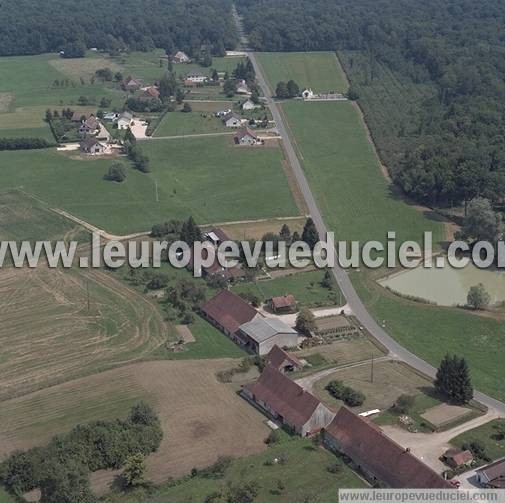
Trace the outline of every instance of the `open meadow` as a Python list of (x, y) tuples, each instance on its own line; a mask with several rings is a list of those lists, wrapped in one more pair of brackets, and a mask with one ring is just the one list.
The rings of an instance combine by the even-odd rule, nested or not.
[(347, 91), (347, 84), (344, 76), (339, 68), (339, 64), (336, 59), (335, 53), (331, 52), (290, 52), (288, 53), (264, 52), (257, 54), (258, 59), (270, 81), (270, 85), (273, 90), (279, 81), (284, 81), (293, 80), (299, 85), (301, 89), (310, 88), (315, 92), (326, 92), (335, 91), (343, 93)]
[(215, 117), (212, 113), (196, 112), (198, 111), (186, 112), (177, 111), (177, 112), (166, 113), (155, 132), (155, 137), (176, 136), (222, 132), (221, 133), (227, 132), (231, 135), (235, 133), (225, 126), (220, 118)]
[[(0, 457), (18, 448), (24, 449), (45, 443), (54, 435), (67, 431), (77, 424), (98, 419), (111, 419), (125, 416), (132, 404), (143, 399), (153, 406), (160, 419), (164, 437), (159, 450), (146, 459), (147, 477), (158, 484), (188, 474), (193, 467), (203, 468), (215, 462), (220, 455), (238, 457), (260, 452), (266, 448), (264, 441), (269, 432), (262, 415), (236, 394), (231, 386), (219, 382), (216, 377), (217, 371), (233, 366), (237, 361), (224, 359), (208, 361), (204, 366), (199, 362), (143, 362), (125, 366), (55, 386), (18, 398), (2, 402), (0, 409)], [(100, 493), (107, 491), (117, 472), (102, 471), (92, 474), (93, 487)]]
[(19, 187), (41, 199), (51, 207), (63, 209), (99, 227), (118, 234), (146, 231), (155, 223), (171, 218), (186, 218), (192, 214), (198, 223), (204, 223), (297, 215), (298, 211), (286, 182), (282, 166), (282, 154), (279, 148), (251, 149), (234, 148), (231, 139), (226, 137), (170, 140), (153, 140), (142, 143), (142, 148), (150, 158), (151, 170), (147, 175), (128, 167), (128, 178), (124, 183), (118, 184), (102, 179), (113, 159), (84, 159), (80, 154), (56, 152), (56, 150), (0, 152), (0, 162), (4, 167), (0, 174), (0, 183), (5, 189)]

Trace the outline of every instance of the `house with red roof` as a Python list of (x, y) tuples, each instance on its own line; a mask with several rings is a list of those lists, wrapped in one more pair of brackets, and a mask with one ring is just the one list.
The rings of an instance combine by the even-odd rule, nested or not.
[(428, 489), (445, 489), (454, 488), (450, 483), (412, 454), (409, 449), (401, 446), (391, 439), (376, 425), (365, 418), (355, 414), (345, 407), (342, 406), (324, 432), (324, 445), (331, 450), (348, 456), (364, 475), (373, 483), (379, 482), (384, 485), (391, 488)]
[(255, 404), (275, 420), (291, 429), (301, 436), (307, 436), (318, 433), (331, 422), (335, 414), (314, 396), (272, 366), (266, 366), (258, 380), (254, 383), (246, 385), (242, 392), (244, 397)]

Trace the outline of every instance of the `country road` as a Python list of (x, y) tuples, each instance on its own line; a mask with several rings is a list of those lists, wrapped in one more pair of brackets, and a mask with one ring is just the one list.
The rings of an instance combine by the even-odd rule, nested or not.
[[(412, 353), (395, 341), (375, 320), (361, 300), (352, 284), (346, 271), (339, 266), (335, 248), (331, 245), (330, 253), (334, 256), (336, 266), (331, 270), (352, 311), (366, 330), (389, 350), (392, 357), (403, 361), (419, 371), (433, 378), (435, 377), (436, 370), (433, 366)], [(320, 236), (325, 236), (328, 230), (306, 178), (294, 148), (292, 139), (289, 134), (282, 114), (278, 105), (272, 97), (273, 93), (267, 81), (262, 68), (253, 52), (248, 51), (248, 55), (255, 68), (257, 80), (265, 96), (265, 102), (270, 109), (277, 126), (278, 131), (282, 139), (287, 159), (291, 166), (292, 170)], [(491, 409), (495, 409), (500, 415), (505, 415), (505, 404), (487, 395), (476, 391), (474, 398)], [(243, 33), (242, 29), (238, 30)]]

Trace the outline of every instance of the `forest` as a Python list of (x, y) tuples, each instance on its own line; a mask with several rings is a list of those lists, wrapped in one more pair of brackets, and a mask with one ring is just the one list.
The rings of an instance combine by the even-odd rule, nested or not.
[(503, 29), (505, 18), (505, 3), (492, 0), (477, 2), (470, 0), (402, 0), (395, 1), (373, 0), (237, 0), (253, 49), (265, 51), (294, 51), (337, 50), (351, 83), (350, 95), (359, 100), (383, 161), (388, 167), (396, 183), (410, 196), (418, 201), (434, 206), (453, 206), (463, 204), (478, 196), (489, 198), (497, 206), (505, 194), (505, 153), (504, 149), (505, 107), (505, 35)]
[(223, 55), (226, 48), (234, 48), (236, 41), (236, 34), (231, 13), (231, 0), (206, 0), (202, 2), (187, 0), (119, 0), (76, 2), (72, 0), (50, 0), (42, 2), (36, 0), (2, 1), (0, 7), (0, 56), (23, 55), (64, 51), (67, 56), (76, 57), (83, 56), (86, 49), (96, 48), (114, 52), (126, 50), (148, 51), (154, 48), (164, 48), (169, 54), (176, 50), (183, 50), (192, 55), (197, 55), (202, 46), (210, 47), (213, 54)]

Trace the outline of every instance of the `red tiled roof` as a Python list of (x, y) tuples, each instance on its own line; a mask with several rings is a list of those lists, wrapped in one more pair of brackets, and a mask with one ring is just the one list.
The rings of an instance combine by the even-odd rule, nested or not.
[(309, 420), (320, 403), (318, 399), (273, 367), (267, 365), (256, 383), (248, 384), (245, 388), (254, 395), (255, 400), (259, 400), (265, 403), (273, 410), (280, 415), (292, 426), (296, 428), (300, 428)]
[(253, 307), (240, 297), (227, 290), (223, 290), (203, 305), (201, 309), (207, 316), (215, 321), (231, 333), (235, 333), (238, 330), (239, 326), (252, 320), (258, 313)]
[(253, 139), (257, 139), (257, 136), (254, 131), (252, 131), (249, 127), (245, 126), (241, 128), (240, 128), (236, 134), (235, 137), (239, 140), (240, 140), (246, 136), (249, 136), (253, 138)]
[(498, 488), (505, 488), (505, 457), (492, 463), (477, 470), (477, 472), (485, 474), (491, 486)]
[(280, 366), (287, 360), (294, 366), (302, 366), (302, 364), (296, 356), (289, 353), (285, 351), (277, 345), (274, 345), (268, 354), (266, 358), (269, 365), (279, 370)]
[(336, 440), (342, 449), (354, 462), (373, 474), (378, 479), (391, 488), (452, 488), (452, 485), (408, 451), (384, 434), (378, 426), (342, 407), (325, 431)]
[(290, 307), (294, 306), (296, 303), (295, 298), (293, 295), (289, 294), (284, 296), (272, 297), (271, 301), (275, 308), (279, 308)]
[(460, 466), (470, 462), (473, 460), (473, 454), (468, 450), (462, 451), (458, 449), (449, 449), (444, 455), (445, 458), (453, 461), (456, 466)]

